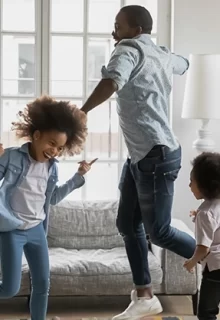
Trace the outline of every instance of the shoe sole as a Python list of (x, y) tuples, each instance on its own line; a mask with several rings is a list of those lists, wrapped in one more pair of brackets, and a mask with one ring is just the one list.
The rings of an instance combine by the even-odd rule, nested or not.
[(126, 318), (120, 319), (123, 320), (140, 320), (144, 317), (149, 316), (160, 314), (163, 310), (162, 306), (160, 309), (159, 307), (157, 311), (153, 311), (152, 309), (152, 312), (150, 312), (137, 316), (130, 317), (130, 316)]

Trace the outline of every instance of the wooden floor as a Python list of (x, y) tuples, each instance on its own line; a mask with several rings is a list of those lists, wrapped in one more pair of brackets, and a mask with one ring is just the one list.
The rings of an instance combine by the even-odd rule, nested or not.
[[(110, 299), (106, 300), (101, 298), (93, 298), (89, 301), (84, 299), (74, 298), (52, 298), (49, 300), (48, 315), (49, 318), (53, 316), (58, 316), (62, 319), (66, 320), (75, 319), (80, 319), (84, 317), (109, 317), (123, 311), (130, 301), (126, 298), (115, 301)], [(179, 315), (192, 316), (192, 311), (191, 298), (186, 296), (179, 297), (179, 296), (165, 296), (159, 297), (164, 309), (163, 315)], [(24, 318), (28, 316), (27, 303), (26, 299), (21, 298), (17, 298), (12, 300), (0, 302), (0, 319), (12, 319), (16, 317)]]

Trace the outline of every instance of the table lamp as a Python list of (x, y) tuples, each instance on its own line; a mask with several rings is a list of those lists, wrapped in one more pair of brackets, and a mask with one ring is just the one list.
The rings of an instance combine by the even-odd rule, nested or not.
[(190, 65), (187, 75), (184, 96), (182, 114), (182, 118), (193, 119), (201, 119), (201, 127), (198, 131), (198, 138), (193, 142), (193, 146), (199, 153), (209, 151), (213, 151), (215, 146), (209, 126), (210, 119), (220, 119), (220, 54), (191, 54), (189, 59)]

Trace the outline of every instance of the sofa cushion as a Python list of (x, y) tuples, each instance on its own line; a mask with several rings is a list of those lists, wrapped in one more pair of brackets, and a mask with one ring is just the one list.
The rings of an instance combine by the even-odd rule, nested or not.
[[(51, 276), (51, 284), (50, 295), (101, 295), (128, 294), (132, 286), (132, 281), (130, 268), (125, 250), (122, 246), (121, 248), (90, 250), (69, 250), (61, 248), (49, 248)], [(156, 257), (149, 251), (149, 263), (153, 284), (159, 286), (162, 282), (162, 278), (163, 276), (161, 267)]]
[(48, 241), (49, 247), (59, 247), (73, 249), (110, 249), (115, 247), (124, 246), (123, 241), (116, 227), (116, 220), (118, 204), (118, 201), (97, 201), (93, 202), (73, 201), (66, 201), (66, 200), (55, 206), (51, 206), (50, 213), (50, 217), (48, 235)]

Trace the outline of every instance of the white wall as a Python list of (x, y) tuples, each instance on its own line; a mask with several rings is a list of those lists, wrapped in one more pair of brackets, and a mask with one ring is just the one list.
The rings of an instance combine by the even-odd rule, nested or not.
[[(220, 53), (220, 21), (219, 17), (220, 9), (220, 0), (173, 0), (172, 49), (176, 53), (187, 56), (191, 53)], [(188, 186), (189, 182), (189, 175), (191, 168), (190, 162), (196, 154), (193, 150), (191, 146), (196, 137), (196, 131), (199, 127), (200, 123), (196, 120), (191, 120), (181, 119), (181, 113), (184, 90), (184, 86), (186, 77), (174, 77), (173, 98), (173, 128), (182, 146), (183, 155), (182, 168), (178, 179), (176, 183), (176, 191), (173, 210), (173, 215), (184, 220), (187, 224), (192, 227), (191, 220), (188, 216), (190, 210), (196, 208), (199, 204), (192, 196)], [(211, 121), (211, 127), (213, 132), (213, 136), (217, 144), (216, 151), (220, 151), (220, 121)]]

